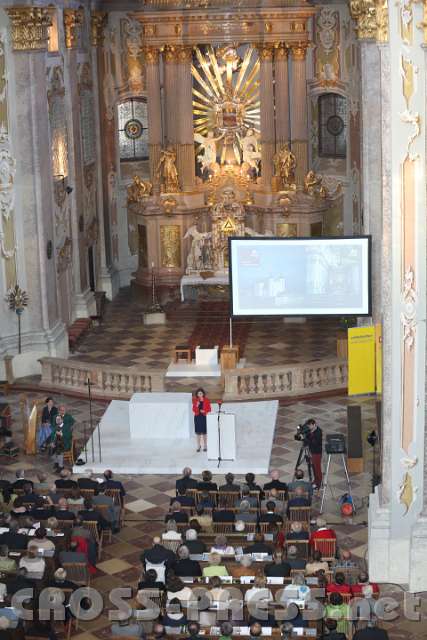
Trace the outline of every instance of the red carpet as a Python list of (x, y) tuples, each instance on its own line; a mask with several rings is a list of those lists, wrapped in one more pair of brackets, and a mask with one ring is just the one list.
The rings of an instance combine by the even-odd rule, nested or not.
[[(206, 348), (211, 348), (217, 345), (220, 349), (225, 345), (229, 345), (229, 305), (228, 301), (203, 301), (198, 306), (195, 328), (188, 340), (188, 343), (193, 349), (199, 345)], [(239, 345), (240, 358), (243, 355), (249, 332), (249, 326), (248, 321), (233, 319), (233, 345)]]

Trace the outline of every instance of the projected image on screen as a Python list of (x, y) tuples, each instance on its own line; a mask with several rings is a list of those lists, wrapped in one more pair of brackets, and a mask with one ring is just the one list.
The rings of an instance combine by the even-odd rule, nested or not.
[(233, 315), (364, 315), (369, 314), (369, 238), (319, 239), (231, 239), (231, 278)]

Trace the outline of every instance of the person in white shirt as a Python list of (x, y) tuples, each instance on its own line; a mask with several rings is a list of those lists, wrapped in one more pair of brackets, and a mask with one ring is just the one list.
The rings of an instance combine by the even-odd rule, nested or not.
[(167, 523), (166, 528), (166, 532), (162, 534), (162, 540), (167, 540), (182, 541), (182, 535), (178, 531), (176, 522), (173, 520), (169, 520)]
[(262, 601), (269, 602), (273, 600), (272, 593), (270, 589), (266, 587), (266, 579), (263, 577), (256, 577), (254, 581), (254, 586), (246, 591), (245, 596), (245, 601), (248, 605), (252, 602), (253, 603)]
[(322, 561), (321, 554), (319, 550), (315, 550), (313, 553), (313, 558), (312, 562), (307, 563), (305, 570), (306, 575), (313, 575), (317, 573), (317, 572), (321, 570), (326, 572), (329, 568), (327, 561)]
[(44, 574), (46, 564), (44, 558), (37, 557), (36, 553), (36, 549), (33, 547), (27, 550), (27, 554), (20, 559), (19, 566), (21, 568), (25, 568), (29, 574), (30, 573)]
[(210, 550), (210, 553), (216, 553), (222, 555), (233, 555), (235, 552), (234, 547), (228, 544), (226, 536), (220, 534), (216, 536), (214, 543)]
[(37, 550), (49, 551), (53, 551), (55, 549), (55, 545), (53, 541), (49, 540), (46, 536), (47, 536), (47, 530), (43, 527), (39, 527), (41, 528), (36, 529), (34, 537), (29, 541), (27, 548), (29, 549), (34, 548), (37, 554)]
[(310, 601), (311, 597), (311, 591), (309, 587), (305, 584), (304, 580), (304, 576), (301, 574), (296, 574), (293, 578), (292, 583), (286, 586), (283, 590), (280, 596), (280, 601), (282, 602), (292, 600), (302, 600), (306, 602)]

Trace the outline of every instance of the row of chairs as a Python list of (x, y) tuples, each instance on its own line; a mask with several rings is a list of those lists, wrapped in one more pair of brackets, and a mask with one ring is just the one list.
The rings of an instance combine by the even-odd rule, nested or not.
[[(202, 501), (202, 495), (208, 494), (210, 499), (215, 506), (223, 508), (230, 508), (235, 506), (237, 500), (239, 500), (242, 496), (241, 492), (231, 491), (211, 491), (205, 492), (198, 489), (188, 489), (186, 493), (189, 496), (193, 497), (196, 505)], [(277, 490), (275, 497), (285, 503), (289, 499), (296, 497), (295, 492), (281, 491)], [(256, 498), (258, 506), (260, 502), (260, 492), (256, 490), (248, 492), (251, 498)], [(263, 491), (266, 501), (271, 497), (271, 491)], [(309, 498), (308, 492), (303, 494), (303, 497)]]

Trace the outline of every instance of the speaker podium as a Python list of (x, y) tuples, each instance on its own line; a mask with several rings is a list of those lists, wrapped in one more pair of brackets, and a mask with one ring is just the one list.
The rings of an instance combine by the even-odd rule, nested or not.
[(227, 461), (232, 461), (236, 459), (235, 419), (235, 415), (231, 413), (220, 411), (207, 414), (207, 450), (208, 460), (218, 460), (219, 464), (222, 460)]

